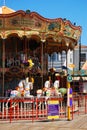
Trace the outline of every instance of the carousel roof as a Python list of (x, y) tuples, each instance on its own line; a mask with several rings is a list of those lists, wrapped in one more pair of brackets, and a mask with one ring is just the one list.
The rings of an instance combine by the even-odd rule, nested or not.
[[(16, 34), (20, 37), (26, 36), (28, 38), (33, 38), (37, 40), (38, 42), (42, 42), (46, 43), (46, 50), (50, 51), (50, 53), (52, 52), (64, 50), (67, 51), (67, 49), (73, 49), (77, 44), (82, 31), (81, 27), (80, 26), (76, 26), (72, 24), (69, 20), (63, 19), (62, 18), (50, 19), (42, 17), (42, 16), (35, 12), (28, 12), (28, 13), (21, 10), (14, 12), (14, 11), (10, 9), (10, 12), (8, 7), (5, 6), (3, 7), (5, 12), (2, 14), (0, 14), (0, 37), (3, 38), (7, 38), (9, 35)], [(5, 9), (8, 9), (8, 13), (6, 15), (5, 11), (6, 13)], [(4, 18), (3, 16), (4, 14)]]

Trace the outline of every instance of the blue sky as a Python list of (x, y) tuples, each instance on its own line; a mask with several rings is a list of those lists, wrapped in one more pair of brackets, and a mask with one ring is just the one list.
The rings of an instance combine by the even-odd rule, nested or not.
[(0, 5), (1, 7), (4, 3), (4, 1), (5, 1), (5, 6), (7, 6), (17, 11), (18, 10), (22, 10), (26, 11), (28, 8), (30, 11), (34, 11), (38, 13), (44, 17), (47, 18), (52, 18), (50, 19), (57, 18), (66, 18), (66, 19), (71, 21), (72, 23), (76, 23), (77, 26), (81, 26), (82, 28), (81, 42), (83, 45), (87, 45), (87, 0), (5, 0), (0, 0)]

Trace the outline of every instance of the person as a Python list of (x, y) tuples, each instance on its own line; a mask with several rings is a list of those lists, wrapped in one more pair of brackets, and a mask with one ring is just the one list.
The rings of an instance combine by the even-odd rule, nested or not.
[(64, 106), (66, 107), (67, 105), (67, 94), (68, 93), (64, 94), (63, 101)]
[(56, 92), (56, 95), (60, 94), (59, 93), (58, 89), (60, 85), (59, 74), (58, 73), (56, 74), (55, 75), (54, 87)]
[(44, 86), (45, 88), (49, 88), (53, 85), (52, 84), (51, 76), (48, 76), (48, 78), (45, 82)]
[(24, 88), (25, 80), (21, 80), (19, 83), (17, 88), (15, 89), (19, 89), (18, 90), (23, 98), (24, 94)]
[(44, 85), (44, 90), (43, 88), (44, 92), (43, 90), (43, 95), (49, 97), (50, 95), (50, 89), (52, 84), (51, 77), (49, 75), (48, 78), (45, 82)]

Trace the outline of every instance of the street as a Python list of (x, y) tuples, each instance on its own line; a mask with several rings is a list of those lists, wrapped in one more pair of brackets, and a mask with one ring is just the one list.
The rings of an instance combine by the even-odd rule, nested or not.
[(77, 117), (76, 118), (76, 119), (70, 121), (64, 120), (66, 119), (61, 119), (60, 121), (60, 119), (56, 121), (38, 121), (38, 122), (36, 121), (32, 122), (27, 120), (25, 121), (21, 121), (17, 120), (19, 121), (15, 120), (17, 121), (12, 121), (12, 123), (11, 123), (4, 121), (0, 121), (0, 130), (87, 130), (87, 115), (82, 115)]

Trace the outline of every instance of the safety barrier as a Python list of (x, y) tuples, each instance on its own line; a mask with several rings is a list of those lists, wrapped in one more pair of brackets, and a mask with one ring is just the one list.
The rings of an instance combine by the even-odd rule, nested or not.
[[(46, 97), (39, 97), (41, 98), (35, 97), (32, 97), (28, 98), (0, 98), (0, 120), (9, 120), (10, 122), (14, 120), (29, 120), (33, 122), (33, 121), (42, 120), (56, 119), (60, 119), (64, 118), (67, 119), (67, 112), (68, 114), (67, 107), (67, 102), (63, 99), (65, 98), (52, 97), (47, 99)], [(86, 114), (87, 112), (87, 96), (85, 95), (81, 95), (83, 96), (77, 96), (73, 97), (73, 104), (71, 108), (70, 115), (71, 113), (71, 119), (73, 119), (77, 116), (81, 114)]]
[(79, 115), (87, 114), (87, 95), (79, 95), (74, 97), (73, 98), (73, 105), (71, 109), (72, 109), (72, 119), (75, 119), (73, 118)]
[[(26, 120), (26, 119), (34, 121), (35, 120), (47, 120), (48, 118), (48, 105), (52, 107), (55, 105), (58, 106), (56, 111), (58, 110), (58, 112), (56, 112), (59, 117), (60, 118), (64, 117), (65, 115), (65, 106), (63, 109), (63, 98), (52, 98), (54, 97), (47, 99), (45, 98), (47, 97), (36, 98), (38, 97), (33, 97), (29, 98), (15, 98), (13, 99), (9, 98), (3, 99), (5, 98), (0, 99), (0, 119), (9, 119), (10, 121), (10, 122), (15, 119), (20, 120), (18, 119), (22, 120), (20, 119)], [(48, 102), (52, 100), (53, 103), (54, 101), (54, 104), (51, 105), (52, 104), (49, 105)], [(58, 101), (56, 105), (55, 102), (55, 100), (56, 101)], [(54, 108), (53, 109), (56, 107), (54, 106)]]

